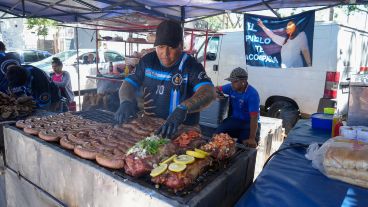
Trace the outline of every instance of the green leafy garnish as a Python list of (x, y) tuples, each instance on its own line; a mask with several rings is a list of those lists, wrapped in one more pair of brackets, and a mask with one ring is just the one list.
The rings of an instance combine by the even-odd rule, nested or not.
[(154, 139), (145, 139), (141, 141), (141, 144), (142, 148), (146, 150), (150, 155), (154, 155), (158, 153), (159, 149), (159, 147), (163, 145), (168, 143), (168, 141), (167, 139), (159, 138), (158, 140)]
[(137, 143), (130, 149), (129, 148), (128, 154), (135, 153), (136, 153), (142, 157), (144, 157), (147, 153), (150, 155), (154, 155), (158, 153), (161, 146), (166, 144), (170, 141), (167, 139), (165, 139), (154, 135), (149, 137), (148, 137), (143, 140), (142, 140)]

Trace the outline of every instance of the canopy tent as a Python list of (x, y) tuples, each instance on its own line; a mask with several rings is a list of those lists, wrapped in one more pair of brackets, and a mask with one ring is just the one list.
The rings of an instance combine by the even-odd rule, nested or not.
[(133, 13), (122, 15), (116, 17), (100, 19), (89, 20), (81, 21), (74, 23), (65, 23), (61, 26), (66, 26), (82, 28), (86, 29), (99, 30), (119, 31), (140, 32), (147, 32), (154, 31), (158, 25), (164, 18), (161, 18), (149, 16), (139, 12), (133, 12)]
[(314, 6), (332, 6), (341, 4), (352, 3), (361, 4), (368, 3), (368, 0), (247, 0), (243, 1), (235, 0), (177, 0), (173, 1), (163, 0), (1, 0), (0, 5), (0, 10), (18, 17), (38, 17), (49, 18), (64, 23), (109, 19), (137, 12), (151, 16), (167, 18), (184, 22), (196, 18), (221, 14), (227, 12), (245, 12), (270, 9), (307, 7)]
[[(75, 24), (72, 26), (82, 27), (99, 30), (108, 30), (131, 31), (143, 29), (147, 30), (154, 29), (162, 19), (170, 19), (179, 21), (183, 23), (206, 17), (217, 15), (230, 12), (239, 13), (261, 10), (287, 8), (294, 8), (318, 6), (323, 6), (330, 7), (345, 4), (361, 4), (368, 3), (368, 0), (242, 0), (174, 0), (91, 0), (0, 0), (0, 11), (5, 12), (0, 19), (8, 18), (5, 13), (8, 13), (16, 17), (27, 18), (47, 18), (55, 20), (63, 24)], [(79, 78), (79, 64), (77, 64), (78, 69), (78, 80)], [(208, 36), (208, 29), (206, 32), (206, 39)], [(96, 31), (96, 41), (98, 36)], [(78, 37), (76, 40), (78, 46)]]

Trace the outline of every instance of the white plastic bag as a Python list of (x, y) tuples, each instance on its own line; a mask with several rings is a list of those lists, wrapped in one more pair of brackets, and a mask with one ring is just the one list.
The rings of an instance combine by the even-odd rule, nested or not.
[(323, 162), (325, 155), (326, 152), (332, 141), (332, 139), (328, 139), (320, 148), (318, 143), (313, 143), (308, 147), (307, 152), (305, 155), (305, 156), (307, 159), (312, 161), (312, 166), (320, 171), (324, 174), (325, 174), (325, 171), (323, 166)]

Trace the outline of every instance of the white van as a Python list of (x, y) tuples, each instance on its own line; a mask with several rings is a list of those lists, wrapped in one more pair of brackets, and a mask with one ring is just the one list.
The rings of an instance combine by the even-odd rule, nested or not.
[[(244, 31), (230, 32), (219, 32), (222, 34), (210, 37), (208, 42), (205, 69), (215, 85), (221, 85), (229, 83), (224, 80), (234, 68), (238, 67), (247, 68), (249, 75), (249, 83), (255, 87), (259, 93), (261, 101), (261, 107), (268, 117), (283, 118), (284, 126), (288, 132), (299, 117), (299, 113), (302, 117), (306, 117), (327, 106), (333, 106), (335, 101), (340, 112), (347, 113), (348, 87), (348, 81), (351, 74), (356, 74), (361, 66), (368, 66), (368, 33), (334, 23), (316, 23), (314, 28), (313, 55), (312, 67), (281, 69), (246, 66), (244, 46)], [(335, 82), (326, 81), (326, 71), (331, 71), (333, 76), (338, 78)], [(202, 45), (198, 50), (197, 59), (203, 63), (204, 46)], [(331, 98), (324, 98), (325, 88), (336, 93), (336, 96)]]

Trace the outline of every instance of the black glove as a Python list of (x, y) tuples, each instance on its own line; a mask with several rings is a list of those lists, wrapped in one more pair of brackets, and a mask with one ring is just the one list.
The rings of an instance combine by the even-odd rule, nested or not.
[(160, 127), (156, 133), (156, 134), (161, 136), (165, 138), (172, 138), (172, 136), (176, 134), (178, 127), (185, 121), (188, 109), (184, 106), (180, 105), (172, 112), (174, 113), (170, 114), (165, 123)]
[(128, 101), (122, 101), (124, 102), (120, 103), (119, 109), (116, 111), (115, 115), (115, 119), (118, 123), (122, 123), (125, 122), (131, 117), (136, 115), (136, 108), (134, 104), (132, 102)]

